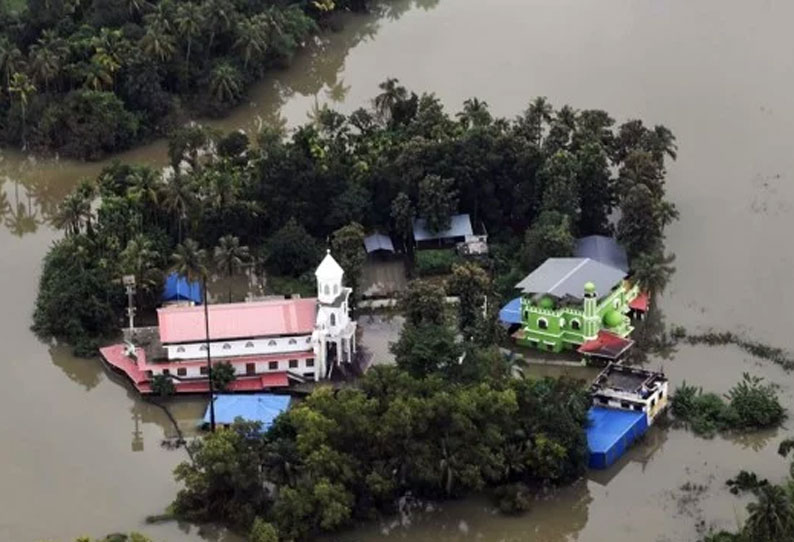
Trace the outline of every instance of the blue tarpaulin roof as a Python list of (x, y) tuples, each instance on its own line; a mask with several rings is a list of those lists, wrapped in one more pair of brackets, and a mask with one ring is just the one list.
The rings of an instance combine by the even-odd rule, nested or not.
[(187, 279), (175, 273), (170, 273), (166, 279), (162, 297), (163, 301), (191, 301), (197, 304), (202, 303), (203, 297), (200, 283), (197, 280), (190, 284)]
[(430, 232), (427, 228), (425, 219), (419, 218), (414, 221), (413, 230), (414, 239), (418, 242), (422, 241), (460, 237), (473, 236), (473, 231), (470, 218), (468, 214), (459, 214), (451, 217), (450, 226), (447, 230), (438, 232)]
[(382, 250), (394, 253), (394, 247), (390, 237), (379, 233), (376, 233), (369, 236), (365, 237), (364, 242), (365, 248), (367, 253), (371, 253), (378, 250)]
[[(237, 395), (226, 395), (222, 394), (214, 396), (216, 424), (231, 424), (238, 417), (248, 421), (257, 421), (262, 423), (263, 430), (269, 429), (276, 417), (289, 408), (290, 396), (267, 394)], [(203, 423), (210, 423), (209, 405), (203, 419)]]
[(623, 454), (629, 446), (647, 430), (647, 420), (646, 413), (639, 411), (632, 411), (593, 406), (589, 409), (588, 416), (590, 424), (587, 430), (587, 438), (590, 457), (589, 464), (591, 468), (605, 468), (609, 466)]
[(628, 272), (628, 261), (625, 249), (613, 238), (599, 235), (591, 235), (577, 240), (576, 246), (574, 252), (574, 256), (580, 258), (589, 258), (603, 264), (611, 266), (624, 272)]
[(521, 324), (521, 318), (520, 310), (521, 306), (521, 297), (516, 297), (509, 302), (499, 311), (499, 320), (504, 323), (509, 324)]

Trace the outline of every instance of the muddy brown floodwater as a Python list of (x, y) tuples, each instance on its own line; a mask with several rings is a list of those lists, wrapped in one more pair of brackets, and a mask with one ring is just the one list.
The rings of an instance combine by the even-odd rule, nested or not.
[[(343, 31), (329, 36), (298, 57), (290, 70), (275, 75), (252, 92), (249, 103), (215, 126), (254, 129), (257, 123), (283, 118), (290, 126), (304, 121), (312, 106), (331, 101), (346, 113), (367, 102), (385, 77), (394, 76), (411, 89), (435, 91), (451, 109), (473, 95), (487, 101), (496, 115), (516, 115), (534, 96), (545, 95), (556, 105), (605, 109), (620, 121), (633, 117), (669, 126), (679, 138), (679, 160), (669, 168), (669, 193), (681, 211), (681, 220), (669, 229), (668, 247), (677, 254), (677, 274), (659, 305), (668, 324), (681, 324), (692, 330), (713, 325), (790, 349), (793, 299), (791, 233), (794, 229), (794, 102), (794, 36), (790, 31), (794, 3), (784, 0), (747, 1), (739, 0), (445, 0), (395, 1), (388, 17), (353, 17)], [(139, 529), (165, 542), (233, 538), (209, 529), (176, 525), (144, 526), (144, 515), (161, 511), (177, 490), (170, 473), (185, 452), (166, 450), (159, 444), (173, 429), (160, 410), (142, 401), (105, 373), (96, 360), (75, 360), (65, 349), (40, 342), (28, 331), (42, 257), (57, 235), (47, 221), (58, 202), (81, 177), (94, 175), (104, 165), (28, 158), (8, 151), (0, 153), (0, 248), (0, 338), (3, 373), (0, 383), (0, 541), (16, 542), (49, 539), (67, 541), (82, 534)], [(729, 495), (723, 482), (743, 466), (775, 480), (783, 476), (786, 468), (774, 452), (786, 429), (740, 438), (699, 439), (684, 430), (657, 428), (608, 473), (598, 473), (537, 503), (531, 513), (518, 518), (503, 518), (483, 499), (460, 501), (401, 520), (379, 522), (333, 537), (340, 540), (489, 541), (694, 540), (699, 524), (730, 528), (743, 516), (744, 502)], [(732, 347), (681, 347), (665, 359), (650, 359), (650, 367), (663, 366), (675, 385), (685, 379), (719, 391), (726, 390), (747, 370), (779, 383), (787, 406), (794, 410), (791, 376)], [(184, 400), (171, 405), (182, 427), (190, 431), (205, 406), (201, 400)], [(159, 141), (116, 158), (156, 164), (165, 163), (165, 145)], [(373, 350), (382, 349), (388, 338), (374, 333)]]

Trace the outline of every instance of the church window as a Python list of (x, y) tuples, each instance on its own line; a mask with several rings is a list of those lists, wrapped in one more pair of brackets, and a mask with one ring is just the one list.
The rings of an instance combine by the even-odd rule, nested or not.
[(335, 284), (333, 288), (333, 291), (335, 295), (338, 294), (339, 289), (339, 285), (337, 284)]
[(298, 368), (298, 360), (289, 360), (289, 368)]
[(571, 329), (576, 330), (580, 330), (581, 328), (581, 324), (579, 320), (577, 319), (572, 319), (570, 323), (570, 325)]
[(177, 348), (177, 353), (183, 353), (185, 352), (185, 348), (181, 346)]
[(538, 318), (537, 323), (537, 324), (540, 329), (548, 329), (548, 322), (546, 318)]
[(227, 350), (231, 349), (231, 344), (227, 343), (225, 343), (222, 348), (224, 349), (222, 350)]
[(312, 336), (310, 336), (306, 338), (306, 344), (311, 343), (312, 338), (310, 337)]
[(331, 326), (335, 326), (336, 324), (336, 318), (335, 314), (332, 313), (330, 316), (330, 324)]
[(298, 343), (297, 342), (294, 338), (290, 338), (292, 339), (289, 339), (289, 343), (290, 345), (294, 345)]
[(277, 344), (275, 340), (271, 340), (268, 342), (268, 346), (276, 346), (276, 344)]
[(309, 368), (314, 367), (314, 360), (313, 358), (309, 358), (307, 359), (306, 360), (306, 367)]
[(202, 344), (200, 347), (200, 351), (207, 351), (208, 349), (207, 345), (206, 344)]
[(254, 347), (254, 343), (250, 341), (246, 343), (245, 347), (248, 348), (252, 348)]
[(329, 285), (326, 284), (324, 287), (324, 292), (326, 295), (330, 295), (330, 290)]

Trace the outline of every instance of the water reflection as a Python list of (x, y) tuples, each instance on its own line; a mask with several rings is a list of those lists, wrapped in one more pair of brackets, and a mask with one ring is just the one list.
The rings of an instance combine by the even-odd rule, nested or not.
[(86, 391), (90, 391), (97, 386), (101, 380), (101, 376), (103, 372), (103, 368), (98, 358), (78, 358), (72, 355), (72, 348), (66, 345), (56, 345), (49, 348), (49, 354), (53, 365), (61, 369), (66, 376), (72, 381), (82, 386)]

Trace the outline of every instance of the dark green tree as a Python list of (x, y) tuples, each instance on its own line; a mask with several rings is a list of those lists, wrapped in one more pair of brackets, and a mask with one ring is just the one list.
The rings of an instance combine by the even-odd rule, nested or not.
[(447, 178), (443, 178), (437, 175), (427, 175), (419, 184), (419, 215), (425, 219), (427, 227), (430, 232), (440, 232), (449, 228), (452, 215), (457, 211), (457, 192), (454, 187), (454, 180)]
[(553, 211), (544, 211), (526, 233), (523, 254), (524, 265), (526, 269), (533, 270), (547, 259), (553, 257), (570, 257), (573, 251), (575, 240), (571, 230), (570, 217), (567, 215)]

